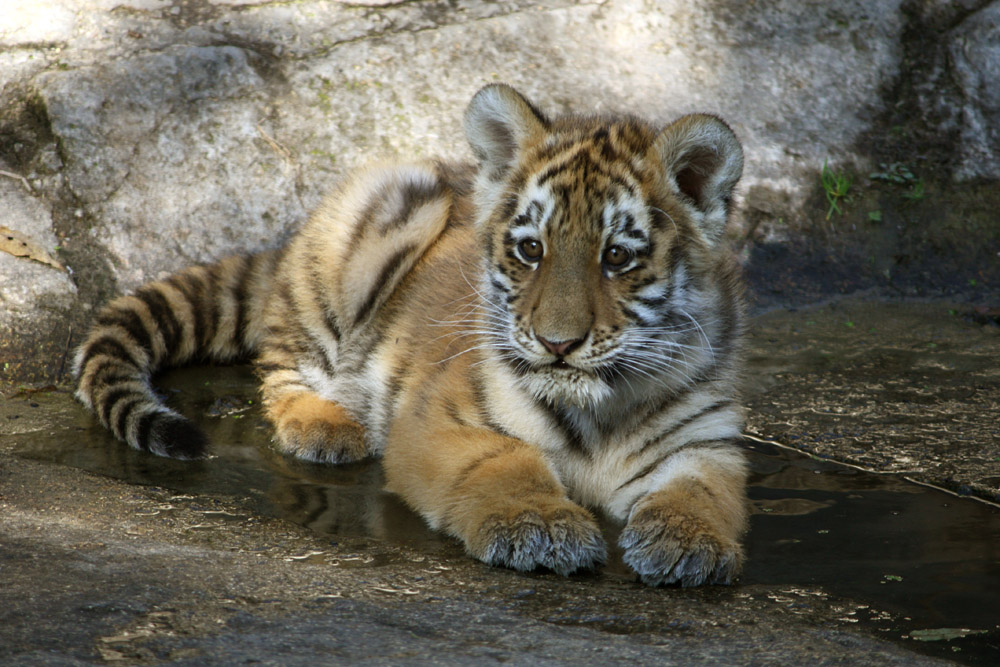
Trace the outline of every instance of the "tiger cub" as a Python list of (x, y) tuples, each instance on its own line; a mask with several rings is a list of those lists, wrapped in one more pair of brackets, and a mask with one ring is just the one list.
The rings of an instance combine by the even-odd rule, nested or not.
[(739, 541), (746, 528), (745, 461), (737, 443), (744, 417), (736, 396), (743, 308), (738, 269), (722, 241), (734, 187), (742, 172), (742, 148), (728, 126), (711, 115), (687, 115), (661, 130), (633, 117), (571, 116), (550, 119), (510, 86), (489, 85), (474, 95), (463, 120), (478, 168), (434, 163), (376, 167), (356, 174), (331, 194), (285, 248), (193, 267), (109, 303), (75, 357), (79, 397), (117, 437), (138, 449), (176, 458), (202, 457), (208, 443), (194, 424), (165, 406), (149, 385), (157, 369), (192, 361), (253, 357), (278, 450), (301, 459), (337, 463), (381, 454), (388, 486), (435, 527), (461, 540), (470, 554), (487, 563), (528, 571), (540, 566), (565, 575), (606, 561), (606, 546), (592, 510), (625, 524), (619, 538), (624, 560), (648, 585), (728, 583), (738, 574), (744, 555)]

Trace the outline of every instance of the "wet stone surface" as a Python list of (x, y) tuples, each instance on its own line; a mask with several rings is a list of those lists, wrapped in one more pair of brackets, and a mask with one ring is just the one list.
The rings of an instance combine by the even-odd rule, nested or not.
[[(615, 554), (602, 572), (564, 578), (545, 572), (522, 574), (486, 567), (467, 558), (457, 543), (431, 531), (396, 498), (382, 491), (378, 462), (338, 467), (303, 464), (277, 456), (269, 449), (270, 430), (257, 409), (255, 382), (247, 367), (182, 369), (166, 375), (158, 384), (171, 403), (200, 422), (214, 439), (214, 458), (194, 463), (167, 461), (128, 450), (112, 440), (64, 389), (14, 396), (0, 404), (0, 571), (6, 603), (0, 613), (0, 662), (11, 664), (262, 662), (268, 664), (340, 663), (467, 664), (500, 661), (522, 664), (610, 663), (919, 664), (942, 658), (967, 664), (995, 664), (1000, 654), (1000, 628), (992, 611), (1000, 593), (1000, 507), (975, 498), (961, 498), (905, 479), (943, 486), (953, 477), (982, 499), (996, 493), (998, 330), (945, 303), (900, 305), (843, 303), (794, 312), (778, 311), (758, 317), (750, 343), (749, 430), (753, 516), (747, 570), (737, 586), (650, 590), (637, 583)], [(922, 437), (937, 445), (924, 455), (916, 441)], [(948, 439), (958, 423), (969, 440)], [(617, 529), (605, 526), (610, 543)]]
[(1000, 328), (987, 310), (945, 303), (884, 304), (844, 301), (791, 313), (778, 311), (755, 319), (750, 342), (751, 384), (748, 388), (751, 432), (763, 438), (771, 438), (811, 454), (861, 466), (872, 471), (896, 473), (964, 495), (1000, 502)]

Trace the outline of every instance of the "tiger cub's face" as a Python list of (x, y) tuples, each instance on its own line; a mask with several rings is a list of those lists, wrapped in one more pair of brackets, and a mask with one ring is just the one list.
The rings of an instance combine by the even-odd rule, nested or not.
[(512, 90), (495, 87), (496, 98), (483, 113), (493, 117), (477, 126), (475, 99), (466, 118), (469, 137), (482, 161), (478, 192), (485, 259), (483, 320), (495, 348), (536, 397), (558, 405), (596, 406), (621, 387), (634, 394), (683, 386), (712, 364), (716, 345), (725, 344), (726, 328), (736, 329), (723, 313), (716, 245), (727, 215), (731, 190), (742, 166), (739, 145), (722, 122), (708, 116), (690, 117), (660, 132), (641, 122), (574, 118), (549, 122)]

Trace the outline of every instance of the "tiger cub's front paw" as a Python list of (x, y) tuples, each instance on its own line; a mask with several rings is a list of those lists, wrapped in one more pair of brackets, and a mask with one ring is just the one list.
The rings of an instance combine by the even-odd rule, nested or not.
[(559, 502), (545, 503), (546, 507), (536, 507), (519, 503), (506, 507), (498, 507), (483, 520), (472, 537), (466, 540), (467, 547), (472, 555), (488, 564), (509, 567), (523, 572), (543, 567), (565, 576), (582, 569), (592, 569), (606, 561), (607, 551), (599, 528), (591, 513), (567, 500)]
[(653, 586), (676, 584), (686, 587), (708, 583), (729, 584), (739, 574), (744, 559), (743, 550), (737, 539), (722, 533), (716, 522), (684, 509), (651, 504), (636, 510), (620, 537), (619, 544), (624, 550), (623, 560), (637, 573), (645, 584)]

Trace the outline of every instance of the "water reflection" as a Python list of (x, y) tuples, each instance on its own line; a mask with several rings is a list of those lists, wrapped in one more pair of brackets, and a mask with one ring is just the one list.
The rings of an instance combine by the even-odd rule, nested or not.
[[(844, 611), (844, 616), (892, 639), (941, 628), (967, 629), (986, 632), (953, 637), (946, 644), (918, 645), (922, 650), (961, 648), (961, 660), (988, 663), (999, 638), (996, 602), (1000, 597), (1000, 510), (987, 504), (960, 499), (889, 476), (874, 475), (749, 439), (746, 444), (752, 465), (750, 494), (753, 509), (752, 528), (747, 540), (749, 558), (742, 582), (773, 586), (792, 601), (799, 587), (814, 587), (868, 604)], [(166, 387), (183, 389), (174, 398), (186, 415), (196, 415), (213, 440), (215, 457), (201, 462), (176, 462), (145, 455), (119, 445), (80, 410), (80, 421), (44, 438), (23, 438), (16, 451), (22, 456), (61, 463), (141, 484), (160, 486), (182, 493), (221, 495), (237, 498), (252, 512), (285, 518), (334, 540), (365, 537), (411, 546), (441, 556), (462, 557), (459, 544), (431, 530), (396, 497), (383, 491), (382, 469), (376, 461), (340, 466), (305, 463), (279, 456), (269, 445), (270, 431), (257, 409), (205, 416), (221, 392), (238, 401), (252, 400), (254, 384), (245, 369), (186, 369), (165, 378)], [(617, 579), (631, 576), (620, 562), (612, 561), (604, 575)], [(613, 541), (617, 529), (609, 524), (606, 535)], [(206, 522), (226, 519), (206, 516)]]

